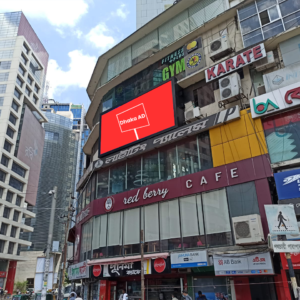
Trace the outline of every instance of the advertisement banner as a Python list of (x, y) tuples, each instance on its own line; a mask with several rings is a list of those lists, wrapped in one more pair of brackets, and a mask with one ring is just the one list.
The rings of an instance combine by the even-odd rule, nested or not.
[(208, 258), (206, 249), (201, 251), (180, 252), (175, 253), (171, 253), (171, 268), (182, 268), (197, 267), (208, 266)]
[(124, 146), (134, 143), (139, 140), (167, 130), (169, 130), (177, 126), (175, 115), (176, 110), (175, 98), (172, 81), (167, 82), (136, 98), (120, 106), (100, 115), (100, 140), (100, 156), (106, 154)]
[(200, 37), (196, 39), (187, 44), (184, 48), (185, 62), (185, 70), (186, 76), (190, 76), (189, 75), (198, 71), (202, 69), (206, 66), (205, 57), (202, 45), (202, 41), (201, 37)]
[[(300, 215), (300, 198), (292, 198), (294, 199), (290, 199), (282, 200), (278, 201), (278, 204), (281, 205), (293, 205), (295, 210), (296, 216)], [(298, 221), (298, 226), (299, 228), (300, 224)], [(300, 240), (300, 237), (299, 238)]]
[[(294, 269), (300, 269), (300, 252), (297, 253), (293, 252), (295, 253), (291, 253), (291, 259), (293, 266)], [(284, 253), (280, 253), (280, 255), (282, 263), (282, 268), (286, 270), (288, 270), (289, 269), (288, 264), (286, 257)]]
[(152, 259), (151, 262), (151, 270), (152, 274), (164, 274), (171, 273), (171, 266), (170, 257), (166, 258), (168, 259), (160, 258)]
[(283, 172), (275, 173), (274, 176), (279, 200), (289, 199), (296, 198), (300, 197), (300, 169), (294, 169), (296, 170), (292, 170)]
[[(141, 273), (141, 261), (137, 261), (137, 262), (124, 263), (120, 264), (111, 264), (102, 266), (103, 268), (103, 277), (116, 277), (129, 276), (140, 275)], [(145, 262), (144, 260), (144, 274), (151, 274), (151, 262), (150, 260), (146, 260)]]
[(272, 260), (269, 252), (265, 253), (257, 254), (254, 255), (248, 254), (245, 253), (236, 255), (234, 254), (222, 255), (213, 255), (215, 274), (218, 276), (228, 276), (237, 275), (235, 276), (243, 275), (260, 274), (258, 275), (274, 274), (274, 268), (273, 270)]
[(86, 261), (73, 265), (71, 265), (68, 270), (68, 276), (70, 280), (73, 280), (85, 278), (89, 278), (89, 266), (88, 266)]
[(284, 110), (285, 110), (294, 106), (300, 106), (300, 86), (299, 82), (293, 84), (273, 91), (254, 98), (250, 99), (251, 114), (253, 119), (264, 116)]
[(300, 241), (273, 241), (273, 248), (275, 253), (283, 253), (296, 252), (300, 253)]
[(265, 57), (266, 57), (266, 53), (265, 48), (263, 43), (262, 43), (247, 50), (242, 53), (237, 55), (209, 68), (205, 70), (206, 82), (209, 82), (228, 74), (234, 72), (238, 69), (242, 68), (247, 65), (257, 61)]
[(299, 234), (299, 230), (295, 213), (293, 205), (265, 205), (265, 210), (267, 218), (269, 229), (271, 235), (280, 235), (295, 234)]

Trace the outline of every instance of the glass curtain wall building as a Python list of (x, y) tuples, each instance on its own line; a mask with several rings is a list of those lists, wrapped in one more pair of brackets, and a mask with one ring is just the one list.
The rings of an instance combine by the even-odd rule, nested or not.
[(45, 112), (45, 116), (48, 118), (49, 122), (44, 125), (45, 133), (45, 140), (42, 164), (42, 170), (39, 182), (39, 186), (36, 207), (33, 209), (36, 214), (36, 218), (32, 219), (30, 224), (34, 229), (33, 233), (27, 233), (27, 239), (33, 243), (27, 250), (41, 251), (45, 249), (47, 242), (50, 217), (49, 209), (51, 208), (51, 202), (49, 198), (48, 191), (53, 189), (56, 185), (58, 189), (56, 207), (61, 209), (57, 211), (54, 227), (53, 241), (59, 241), (61, 248), (64, 242), (64, 225), (58, 221), (57, 217), (66, 212), (69, 202), (70, 192), (74, 191), (78, 146), (79, 142), (76, 135), (72, 130), (73, 124), (72, 119), (49, 112)]

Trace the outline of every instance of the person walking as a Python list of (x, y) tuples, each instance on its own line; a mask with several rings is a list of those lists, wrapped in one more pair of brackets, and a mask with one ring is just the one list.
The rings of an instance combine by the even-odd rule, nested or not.
[(81, 297), (81, 295), (82, 294), (78, 293), (76, 299), (74, 300), (83, 300)]
[(186, 300), (192, 300), (192, 299), (188, 294), (186, 290), (183, 290), (182, 293), (183, 298)]
[(71, 292), (69, 299), (70, 300), (75, 300), (76, 299), (76, 295), (75, 292)]
[(178, 299), (175, 294), (172, 294), (172, 300), (178, 300)]
[(123, 296), (123, 300), (128, 300), (128, 295), (125, 290), (126, 289), (122, 289)]
[(197, 300), (207, 300), (206, 296), (204, 294), (203, 295), (201, 291), (198, 291), (198, 295)]

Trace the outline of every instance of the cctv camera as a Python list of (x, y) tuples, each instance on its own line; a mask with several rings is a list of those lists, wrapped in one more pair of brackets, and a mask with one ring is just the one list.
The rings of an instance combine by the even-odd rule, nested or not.
[(51, 189), (48, 193), (49, 195), (53, 195), (54, 193), (53, 189), (52, 191)]

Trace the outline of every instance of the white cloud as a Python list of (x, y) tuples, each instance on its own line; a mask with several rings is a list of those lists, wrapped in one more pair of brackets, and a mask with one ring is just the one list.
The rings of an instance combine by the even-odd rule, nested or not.
[(9, 1), (1, 0), (0, 12), (14, 11), (18, 11), (22, 10), (26, 16), (34, 18), (40, 18), (47, 19), (52, 25), (57, 26), (74, 26), (80, 18), (88, 12), (88, 3), (84, 0), (11, 0)]
[(109, 31), (107, 27), (104, 23), (101, 23), (96, 26), (97, 27), (92, 28), (88, 34), (86, 36), (87, 40), (88, 40), (98, 48), (103, 49), (101, 50), (106, 50), (115, 44), (116, 44), (116, 40), (110, 35), (108, 35)]
[(83, 33), (81, 30), (78, 29), (73, 32), (75, 36), (79, 39), (80, 39)]
[(69, 87), (73, 86), (81, 88), (86, 88), (90, 79), (92, 73), (96, 63), (97, 58), (93, 56), (84, 55), (81, 50), (75, 50), (68, 53), (70, 60), (69, 69), (65, 72), (54, 59), (49, 60), (47, 75), (47, 81), (49, 81), (50, 87), (48, 93), (48, 98), (53, 98), (61, 92), (65, 90)]
[(125, 4), (121, 4), (119, 8), (115, 11), (111, 13), (113, 17), (114, 16), (117, 16), (123, 19), (124, 20), (126, 19), (128, 14), (129, 14), (129, 12), (126, 8), (126, 5)]

